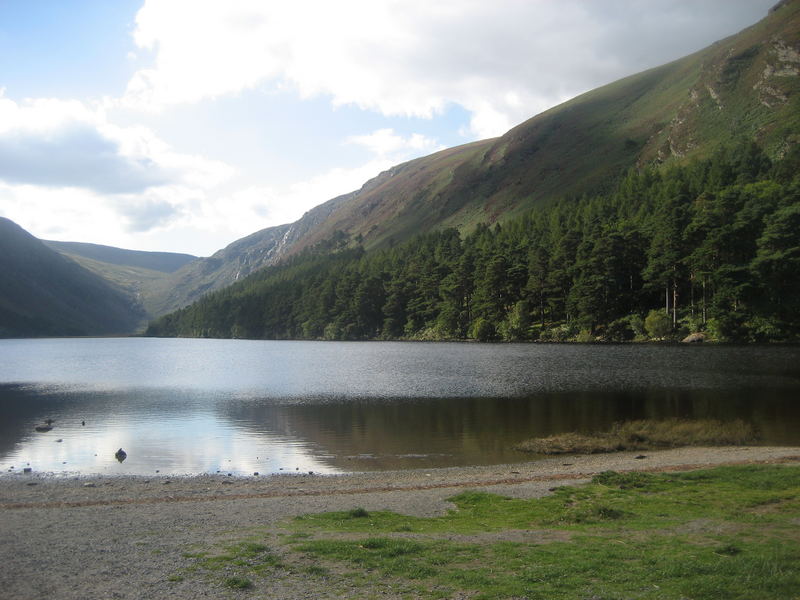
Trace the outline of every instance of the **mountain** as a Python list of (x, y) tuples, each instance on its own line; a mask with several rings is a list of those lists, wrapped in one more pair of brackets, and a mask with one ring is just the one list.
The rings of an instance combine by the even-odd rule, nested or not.
[(339, 238), (361, 241), (366, 249), (390, 247), (420, 233), (452, 227), (466, 234), (482, 223), (503, 222), (562, 199), (612, 189), (615, 181), (632, 168), (679, 165), (711, 156), (716, 149), (746, 140), (756, 141), (772, 159), (779, 159), (800, 141), (800, 0), (779, 2), (761, 22), (692, 55), (593, 90), (530, 119), (500, 137), (456, 147), (398, 165), (378, 175), (355, 192), (335, 198), (311, 210), (295, 223), (266, 229), (241, 239), (207, 259), (199, 259), (179, 269), (169, 280), (157, 282), (150, 307), (154, 315), (187, 305), (209, 291), (224, 287), (265, 266), (272, 265), (307, 248)]
[(610, 190), (543, 206), (496, 226), (480, 226), (465, 236), (453, 228), (424, 233), (390, 248), (366, 251), (338, 236), (332, 245), (298, 255), (255, 273), (149, 325), (148, 334), (164, 336), (355, 340), (364, 339), (445, 339), (577, 341), (683, 338), (691, 333), (728, 342), (800, 341), (800, 146), (775, 162), (753, 141), (720, 149), (710, 157), (661, 171), (653, 168), (631, 171)]
[(84, 258), (99, 262), (125, 267), (132, 267), (167, 273), (171, 273), (198, 257), (187, 254), (164, 252), (151, 252), (130, 250), (107, 246), (87, 243), (54, 241), (42, 240), (45, 245), (66, 255), (78, 258)]
[(171, 275), (193, 261), (203, 260), (191, 255), (178, 253), (137, 251), (93, 244), (75, 242), (43, 241), (45, 245), (69, 258), (90, 271), (98, 275), (126, 293), (130, 298), (132, 303), (138, 304), (148, 319), (163, 313), (158, 310), (162, 289), (169, 290), (176, 284), (164, 282), (171, 281)]
[(280, 339), (371, 339), (586, 340), (675, 339), (694, 331), (721, 341), (800, 341), (800, 0), (788, 0), (777, 4), (761, 22), (692, 55), (596, 89), (526, 121), (501, 137), (457, 147), (399, 165), (370, 180), (360, 190), (322, 204), (295, 223), (254, 233), (217, 254), (203, 276), (215, 286), (237, 281), (151, 323), (149, 334)]
[(186, 306), (208, 293), (230, 285), (263, 267), (275, 264), (312, 231), (320, 227), (342, 203), (346, 202), (354, 194), (347, 194), (333, 199), (307, 212), (301, 219), (294, 223), (264, 229), (238, 240), (207, 258), (199, 258), (183, 266), (168, 277), (151, 283), (144, 291), (144, 304), (148, 314), (158, 316)]
[(116, 334), (132, 332), (141, 322), (145, 315), (126, 293), (114, 286), (106, 280), (52, 249), (10, 220), (0, 217), (0, 337), (31, 336), (92, 335)]
[(530, 119), (500, 137), (447, 150), (397, 166), (377, 177), (336, 207), (330, 217), (285, 251), (292, 254), (341, 230), (352, 236), (362, 234), (366, 248), (388, 246), (420, 232), (449, 226), (468, 232), (480, 223), (506, 220), (544, 203), (610, 188), (614, 180), (634, 166), (681, 164), (711, 155), (715, 148), (744, 139), (757, 141), (772, 158), (780, 158), (790, 145), (800, 142), (800, 1), (781, 2), (760, 23), (692, 55), (593, 90)]

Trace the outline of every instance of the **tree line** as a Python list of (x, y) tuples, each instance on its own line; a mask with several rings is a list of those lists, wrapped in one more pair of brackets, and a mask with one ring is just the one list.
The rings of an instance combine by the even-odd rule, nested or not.
[(800, 338), (800, 157), (797, 147), (773, 163), (756, 143), (742, 143), (686, 165), (630, 170), (610, 192), (560, 201), (498, 225), (482, 225), (463, 237), (455, 228), (430, 232), (391, 248), (365, 252), (359, 241), (342, 234), (278, 266), (268, 268), (149, 325), (148, 335), (235, 338), (360, 340), (367, 339), (442, 339), (578, 341), (670, 338), (701, 331), (720, 341), (791, 341)]

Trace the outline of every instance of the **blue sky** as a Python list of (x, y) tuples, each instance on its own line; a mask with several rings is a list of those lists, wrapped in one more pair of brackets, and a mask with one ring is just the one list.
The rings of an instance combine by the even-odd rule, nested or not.
[(296, 220), (309, 208), (356, 188), (391, 165), (447, 147), (495, 135), (551, 106), (600, 85), (687, 54), (746, 27), (764, 16), (775, 0), (495, 0), (370, 0), (311, 1), (217, 0), (0, 0), (0, 216), (7, 216), (40, 238), (99, 243), (129, 248), (208, 254), (258, 229)]

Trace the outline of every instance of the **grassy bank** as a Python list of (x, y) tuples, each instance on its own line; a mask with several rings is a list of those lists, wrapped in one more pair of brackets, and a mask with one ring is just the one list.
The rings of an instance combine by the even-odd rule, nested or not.
[(307, 589), (332, 591), (346, 584), (348, 597), (367, 598), (389, 593), (392, 597), (450, 598), (464, 594), (471, 598), (604, 599), (724, 599), (783, 600), (797, 598), (800, 585), (800, 467), (796, 466), (748, 466), (666, 474), (604, 472), (585, 485), (556, 488), (551, 496), (530, 500), (512, 499), (480, 492), (466, 492), (451, 498), (456, 508), (440, 518), (416, 518), (389, 512), (368, 512), (362, 509), (300, 517), (287, 525), (287, 535), (257, 537), (216, 554), (199, 553), (197, 566), (203, 572), (223, 564), (228, 587), (259, 587), (260, 577), (301, 576)]
[(755, 442), (758, 437), (754, 428), (742, 420), (722, 421), (707, 419), (694, 420), (674, 419), (665, 420), (639, 420), (615, 424), (610, 431), (585, 434), (571, 432), (543, 438), (536, 438), (525, 441), (514, 447), (519, 450), (539, 454), (584, 454), (661, 449), (689, 446), (717, 446), (746, 445)]

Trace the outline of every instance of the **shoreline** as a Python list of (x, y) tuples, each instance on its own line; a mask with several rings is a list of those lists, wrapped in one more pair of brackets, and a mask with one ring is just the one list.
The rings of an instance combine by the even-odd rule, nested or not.
[(723, 446), (719, 447), (689, 447), (641, 452), (633, 451), (597, 454), (559, 455), (521, 463), (330, 474), (306, 473), (267, 474), (256, 476), (235, 476), (216, 474), (181, 475), (59, 475), (44, 473), (16, 473), (0, 475), (0, 510), (27, 508), (70, 508), (130, 504), (148, 504), (243, 499), (317, 497), (390, 492), (409, 492), (453, 488), (511, 486), (550, 481), (588, 479), (603, 471), (660, 471), (691, 470), (722, 465), (800, 462), (800, 446)]
[[(281, 598), (285, 600), (328, 599), (363, 596), (340, 575), (310, 577), (302, 570), (276, 569), (259, 581), (258, 591), (232, 590), (221, 583), (223, 577), (193, 575), (198, 555), (215, 555), (241, 540), (257, 540), (279, 556), (293, 552), (286, 544), (290, 520), (300, 515), (362, 508), (367, 511), (389, 511), (419, 517), (441, 517), (454, 507), (447, 499), (470, 488), (509, 497), (532, 498), (547, 496), (558, 486), (579, 484), (604, 471), (683, 471), (720, 465), (800, 463), (800, 447), (719, 447), (674, 449), (640, 454), (634, 452), (558, 457), (517, 464), (326, 475), (290, 474), (253, 477), (203, 476), (123, 476), (59, 478), (28, 474), (0, 477), (0, 588), (10, 599), (29, 600), (40, 598), (79, 600), (113, 598), (135, 600), (193, 600), (197, 598)], [(408, 597), (389, 589), (382, 597), (389, 600)]]

